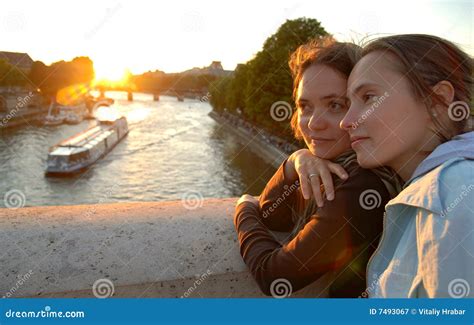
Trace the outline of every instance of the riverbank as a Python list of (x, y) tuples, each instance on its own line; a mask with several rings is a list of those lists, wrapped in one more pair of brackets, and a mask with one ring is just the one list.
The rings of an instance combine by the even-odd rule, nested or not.
[(225, 129), (236, 135), (240, 142), (246, 146), (249, 150), (253, 152), (276, 168), (278, 168), (283, 161), (294, 151), (298, 150), (298, 148), (282, 139), (272, 135), (254, 126), (240, 118), (234, 115), (227, 113), (220, 114), (213, 110), (208, 115), (226, 128)]

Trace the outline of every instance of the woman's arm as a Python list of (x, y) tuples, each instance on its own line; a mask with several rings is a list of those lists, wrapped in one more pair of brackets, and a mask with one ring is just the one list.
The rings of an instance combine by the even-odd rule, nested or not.
[(444, 209), (441, 215), (424, 209), (420, 209), (417, 218), (417, 244), (419, 263), (422, 274), (424, 288), (428, 297), (450, 297), (454, 298), (467, 297), (474, 297), (474, 198), (474, 161), (459, 161), (445, 170), (438, 181), (439, 187), (439, 198)]
[[(279, 279), (284, 279), (290, 282), (293, 291), (297, 291), (316, 280), (326, 272), (334, 270), (339, 270), (359, 254), (358, 249), (362, 242), (374, 240), (380, 233), (382, 229), (382, 219), (384, 204), (389, 200), (389, 195), (379, 178), (369, 171), (362, 171), (344, 183), (338, 190), (335, 200), (326, 202), (293, 240), (283, 246), (277, 240), (260, 220), (258, 207), (250, 202), (244, 202), (237, 206), (234, 221), (238, 234), (241, 255), (261, 289), (267, 295), (271, 294), (272, 283)], [(359, 195), (368, 188), (376, 190), (383, 195), (380, 207), (372, 210), (364, 210), (359, 203)]]
[[(320, 187), (321, 182), (324, 184), (329, 201), (334, 198), (331, 172), (343, 178), (347, 178), (347, 174), (342, 167), (329, 161), (317, 158), (307, 149), (302, 149), (295, 152), (286, 159), (282, 164), (265, 187), (259, 198), (261, 211), (262, 221), (269, 229), (280, 231), (291, 231), (294, 225), (291, 217), (294, 210), (298, 211), (304, 204), (304, 203), (312, 194), (319, 206), (323, 206), (323, 200)], [(318, 177), (307, 178), (311, 174)]]
[(272, 230), (288, 232), (292, 230), (294, 226), (294, 223), (292, 219), (292, 211), (298, 209), (298, 205), (302, 203), (303, 200), (300, 193), (298, 177), (293, 175), (288, 176), (285, 170), (289, 164), (288, 159), (283, 162), (267, 184), (259, 197), (259, 202), (261, 221), (266, 227)]

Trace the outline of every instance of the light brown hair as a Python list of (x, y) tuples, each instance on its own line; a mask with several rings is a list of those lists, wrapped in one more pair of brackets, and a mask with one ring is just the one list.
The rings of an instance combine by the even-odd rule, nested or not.
[[(325, 65), (339, 72), (347, 78), (348, 78), (354, 66), (361, 56), (361, 48), (357, 45), (350, 43), (337, 42), (331, 37), (325, 37), (321, 39), (311, 41), (298, 47), (296, 51), (292, 54), (289, 61), (289, 65), (293, 78), (293, 98), (295, 101), (300, 82), (306, 69), (311, 66), (320, 64)], [(302, 139), (302, 135), (298, 125), (298, 112), (295, 110), (290, 122), (295, 138)]]

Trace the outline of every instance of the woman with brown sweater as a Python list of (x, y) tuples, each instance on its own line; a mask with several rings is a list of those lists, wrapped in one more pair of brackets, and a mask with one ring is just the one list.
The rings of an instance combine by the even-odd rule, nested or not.
[[(308, 148), (296, 151), (282, 164), (267, 185), (258, 200), (249, 195), (243, 195), (237, 203), (234, 219), (243, 259), (263, 293), (277, 297), (286, 296), (307, 286), (330, 272), (333, 276), (326, 290), (330, 297), (354, 297), (363, 296), (367, 286), (365, 278), (367, 261), (377, 246), (382, 229), (384, 205), (401, 190), (400, 179), (391, 170), (384, 168), (370, 170), (361, 168), (357, 163), (356, 154), (351, 150), (349, 135), (338, 127), (348, 108), (348, 103), (346, 95), (347, 79), (359, 56), (359, 47), (353, 44), (324, 40), (303, 45), (291, 56), (290, 65), (294, 79), (294, 97), (297, 107), (291, 122), (296, 137), (304, 140)], [(318, 158), (333, 161), (326, 173), (319, 173)], [(334, 182), (337, 196), (332, 189), (326, 188), (326, 200), (322, 198), (320, 187), (321, 179), (324, 185)], [(287, 242), (281, 243), (271, 231), (288, 232), (289, 236)], [(329, 171), (340, 177), (332, 180)], [(310, 175), (308, 179), (300, 178), (299, 175)], [(284, 286), (284, 295), (280, 290)]]

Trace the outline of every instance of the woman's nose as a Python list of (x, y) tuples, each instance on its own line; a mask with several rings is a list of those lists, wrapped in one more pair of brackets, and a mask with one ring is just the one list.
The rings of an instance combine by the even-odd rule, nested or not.
[(325, 127), (326, 121), (325, 123), (324, 113), (320, 114), (314, 112), (309, 121), (308, 125), (309, 129), (310, 129), (314, 131), (324, 129)]
[(348, 131), (351, 129), (356, 129), (358, 126), (358, 120), (355, 111), (355, 107), (351, 106), (344, 117), (341, 121), (340, 124), (340, 128), (346, 131)]

